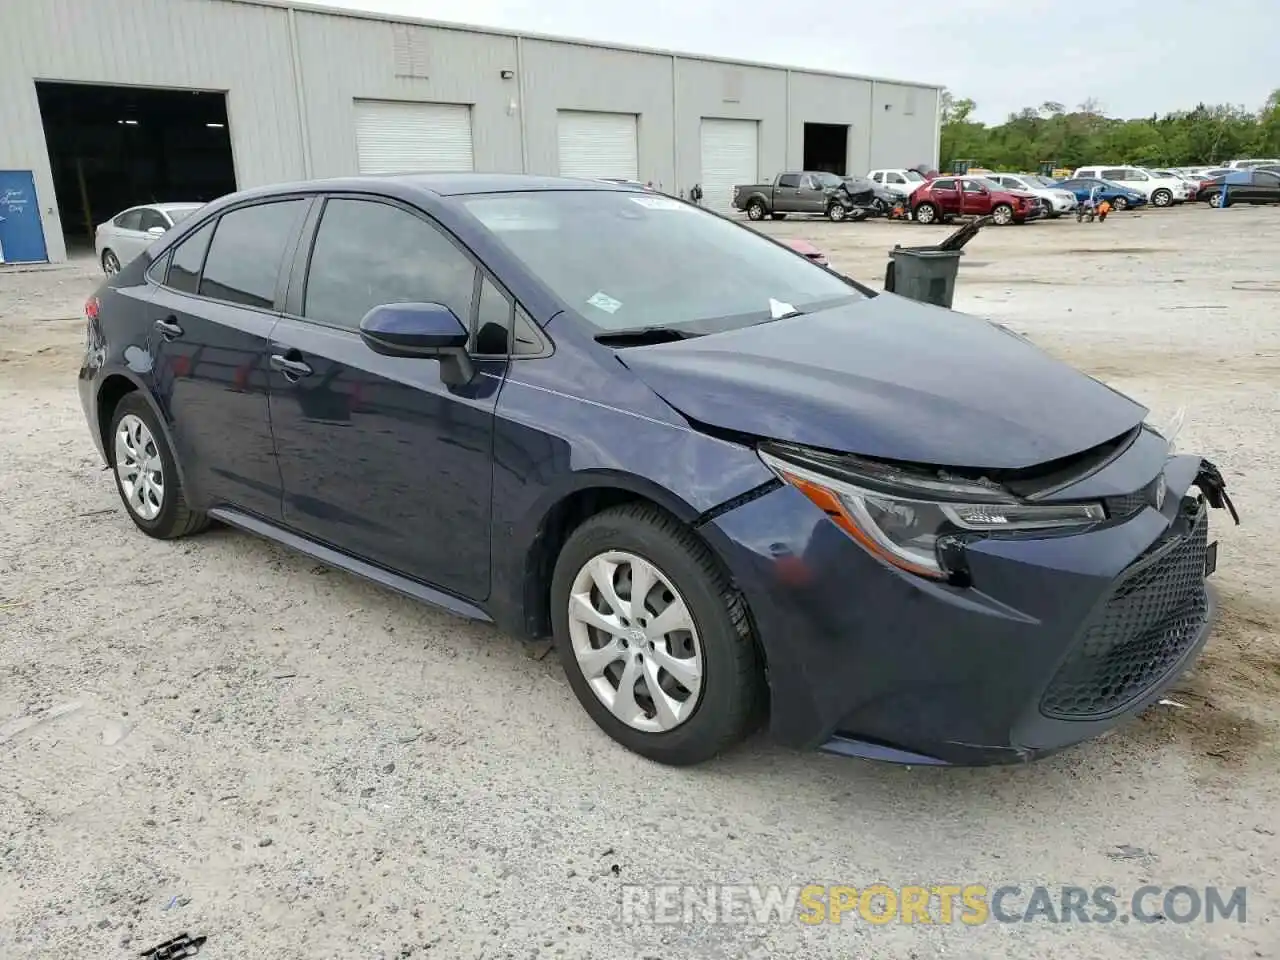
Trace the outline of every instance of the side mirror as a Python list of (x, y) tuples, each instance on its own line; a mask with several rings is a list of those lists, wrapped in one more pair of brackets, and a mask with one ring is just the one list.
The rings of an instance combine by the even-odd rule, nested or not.
[(435, 358), (440, 360), (442, 381), (452, 386), (469, 382), (475, 374), (466, 349), (470, 333), (448, 306), (436, 303), (394, 303), (375, 306), (365, 315), (360, 324), (361, 339), (372, 350), (381, 355), (399, 357)]
[(148, 229), (147, 233), (154, 236), (162, 236), (167, 230), (161, 226), (153, 226)]

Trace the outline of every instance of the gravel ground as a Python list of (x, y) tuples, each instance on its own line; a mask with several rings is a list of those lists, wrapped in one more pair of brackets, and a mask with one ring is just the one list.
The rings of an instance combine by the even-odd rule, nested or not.
[[(1216, 511), (1222, 619), (1201, 662), (1172, 695), (1184, 707), (1159, 707), (1111, 736), (1022, 769), (906, 769), (785, 751), (760, 738), (703, 769), (660, 769), (612, 745), (585, 717), (553, 661), (492, 630), (462, 622), (228, 529), (178, 543), (151, 542), (133, 530), (88, 437), (73, 388), (82, 334), (80, 306), (98, 279), (92, 264), (0, 274), (0, 718), (0, 958), (127, 957), (183, 931), (208, 936), (202, 957), (839, 958), (1247, 958), (1280, 956), (1277, 713), (1280, 673), (1277, 481), (1280, 283), (1274, 281), (1280, 214), (1264, 207), (1212, 212), (1201, 208), (1113, 216), (1106, 224), (1044, 223), (984, 231), (967, 248), (956, 307), (996, 318), (1166, 414), (1187, 405), (1182, 447), (1200, 449), (1222, 466), (1245, 522), (1235, 529)], [(658, 926), (621, 923), (622, 885), (658, 883), (907, 884), (1112, 885), (1124, 900), (1142, 884), (1248, 887), (1247, 922), (950, 925), (753, 923)], [(934, 242), (946, 228), (788, 220), (761, 229), (815, 241), (844, 270), (876, 282), (890, 245)]]

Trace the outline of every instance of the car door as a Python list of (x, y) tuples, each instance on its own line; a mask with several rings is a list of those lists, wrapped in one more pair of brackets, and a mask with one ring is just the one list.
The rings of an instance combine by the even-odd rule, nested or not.
[(1270, 171), (1255, 169), (1251, 176), (1253, 194), (1256, 202), (1267, 203), (1280, 203), (1280, 175)]
[(908, 196), (912, 191), (913, 187), (904, 175), (895, 171), (887, 171), (885, 174), (885, 184), (889, 189), (902, 196)]
[(826, 195), (817, 178), (809, 173), (801, 177), (797, 198), (796, 211), (804, 213), (825, 213), (826, 201)]
[(150, 207), (144, 207), (139, 210), (139, 228), (135, 242), (136, 246), (133, 256), (139, 255), (151, 246), (157, 238), (169, 230), (172, 225), (168, 219), (159, 211)]
[(233, 506), (271, 520), (280, 520), (282, 491), (269, 417), (268, 337), (277, 320), (288, 274), (284, 269), (311, 199), (296, 197), (236, 207), (200, 226), (151, 269), (161, 284), (150, 304), (153, 317), (152, 371), (157, 397), (170, 425), (187, 484), (194, 489), (198, 502)]
[(958, 181), (952, 178), (942, 178), (934, 181), (930, 192), (931, 198), (944, 215), (955, 215), (961, 213), (961, 196)]
[(103, 248), (110, 248), (116, 255), (122, 267), (126, 266), (150, 244), (141, 228), (142, 208), (134, 208), (123, 212), (112, 219), (108, 239)]
[(284, 490), (283, 520), (292, 529), (367, 561), (472, 600), (484, 600), (489, 592), (493, 416), (507, 361), (489, 351), (505, 349), (505, 338), (494, 348), (473, 337), (474, 377), (463, 385), (445, 383), (439, 359), (390, 357), (373, 352), (362, 340), (358, 325), (371, 307), (392, 302), (429, 302), (447, 305), (471, 329), (492, 328), (494, 315), (511, 314), (511, 304), (466, 251), (423, 212), (378, 197), (333, 195), (314, 214), (294, 266), (285, 315), (272, 335), (270, 410)]
[(783, 174), (778, 177), (774, 190), (773, 201), (773, 210), (783, 212), (793, 212), (798, 210), (800, 182), (802, 177), (798, 174)]
[(961, 213), (967, 216), (981, 216), (991, 212), (991, 195), (986, 187), (974, 180), (966, 179), (962, 181), (961, 200)]

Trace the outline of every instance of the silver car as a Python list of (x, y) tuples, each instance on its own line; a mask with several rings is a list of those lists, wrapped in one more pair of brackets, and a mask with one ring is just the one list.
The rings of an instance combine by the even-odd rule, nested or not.
[(132, 207), (96, 227), (95, 248), (98, 260), (107, 276), (115, 274), (183, 218), (204, 205), (200, 203), (160, 203)]

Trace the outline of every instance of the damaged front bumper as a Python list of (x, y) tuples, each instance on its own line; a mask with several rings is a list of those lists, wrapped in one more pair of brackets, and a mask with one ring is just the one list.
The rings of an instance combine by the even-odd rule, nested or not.
[(906, 763), (971, 764), (1025, 761), (1100, 734), (1155, 701), (1195, 658), (1209, 634), (1214, 604), (1205, 580), (1217, 558), (1208, 535), (1208, 509), (1221, 506), (1236, 516), (1216, 467), (1192, 455), (1169, 458), (1159, 476), (1123, 497), (1119, 485), (1143, 467), (1136, 452), (1055, 496), (1095, 497), (1110, 488), (1111, 519), (1081, 532), (986, 538), (966, 546), (971, 587), (924, 580), (883, 563), (858, 545), (800, 493), (786, 484), (715, 519), (709, 532), (747, 598), (766, 660), (771, 696), (771, 731), (785, 745)]

